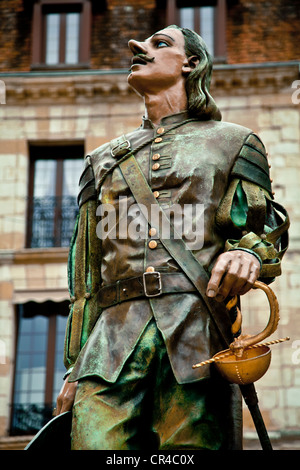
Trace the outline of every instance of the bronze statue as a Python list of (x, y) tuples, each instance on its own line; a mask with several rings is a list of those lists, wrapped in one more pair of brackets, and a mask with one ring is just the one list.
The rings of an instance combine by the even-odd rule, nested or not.
[[(66, 378), (57, 402), (57, 415), (72, 408), (72, 449), (126, 450), (213, 449), (241, 449), (241, 395), (238, 385), (228, 383), (208, 365), (198, 368), (191, 366), (212, 356), (233, 341), (231, 326), (237, 312), (233, 307), (228, 314), (225, 305), (231, 297), (247, 293), (258, 278), (268, 284), (281, 273), (280, 262), (287, 247), (288, 218), (284, 210), (273, 198), (266, 152), (263, 143), (250, 129), (221, 121), (221, 113), (209, 92), (212, 60), (201, 37), (192, 31), (172, 25), (154, 34), (143, 42), (129, 40), (129, 47), (133, 55), (128, 82), (145, 101), (145, 115), (138, 129), (98, 148), (86, 157), (84, 170), (80, 182), (79, 203), (80, 211), (70, 249), (69, 262), (69, 279), (71, 306), (66, 334), (65, 351)], [(143, 237), (129, 237), (129, 226), (137, 216), (137, 201), (140, 207), (156, 207), (163, 219), (174, 207), (203, 206), (204, 210), (192, 214), (194, 226), (203, 227), (203, 240), (198, 244), (189, 243), (191, 235), (183, 228), (180, 243), (188, 253), (178, 249), (177, 236), (161, 237), (159, 226), (147, 219)], [(99, 222), (110, 209), (112, 213), (111, 236)], [(188, 274), (192, 269), (197, 281), (192, 282)], [(128, 233), (124, 237), (124, 220)]]

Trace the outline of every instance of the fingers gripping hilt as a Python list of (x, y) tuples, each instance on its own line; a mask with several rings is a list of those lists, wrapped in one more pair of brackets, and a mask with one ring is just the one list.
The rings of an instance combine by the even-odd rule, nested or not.
[[(260, 289), (264, 291), (267, 296), (270, 308), (270, 314), (268, 323), (264, 329), (259, 333), (255, 335), (241, 335), (237, 338), (230, 345), (230, 349), (238, 356), (242, 355), (244, 349), (258, 343), (262, 341), (276, 331), (280, 317), (279, 316), (279, 307), (277, 299), (275, 294), (271, 288), (267, 285), (260, 281), (255, 281), (253, 288), (256, 289)], [(240, 313), (238, 309), (238, 315), (236, 320), (233, 326), (233, 333), (239, 330), (241, 323), (242, 318)], [(232, 306), (227, 304), (229, 309)]]

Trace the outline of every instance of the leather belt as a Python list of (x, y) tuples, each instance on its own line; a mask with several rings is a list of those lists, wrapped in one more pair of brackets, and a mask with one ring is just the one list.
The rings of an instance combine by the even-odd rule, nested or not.
[(154, 272), (146, 272), (139, 276), (118, 281), (115, 284), (102, 287), (98, 292), (98, 300), (100, 308), (106, 308), (128, 300), (145, 297), (150, 298), (156, 297), (165, 294), (189, 292), (195, 292), (196, 288), (183, 273), (161, 273), (156, 271)]

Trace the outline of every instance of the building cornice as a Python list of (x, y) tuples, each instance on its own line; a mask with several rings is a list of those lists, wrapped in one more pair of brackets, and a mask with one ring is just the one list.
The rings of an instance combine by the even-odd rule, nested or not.
[[(0, 73), (0, 79), (5, 83), (6, 93), (6, 104), (10, 105), (23, 104), (49, 104), (53, 103), (68, 104), (85, 103), (101, 101), (105, 98), (117, 95), (125, 97), (135, 92), (128, 86), (126, 78), (128, 70), (118, 69), (114, 70), (41, 71)], [(256, 94), (275, 93), (291, 87), (292, 82), (299, 78), (300, 62), (276, 62), (256, 64), (216, 64), (214, 68), (211, 87), (214, 95), (223, 96), (229, 93), (237, 95), (244, 95), (247, 89), (247, 94)]]

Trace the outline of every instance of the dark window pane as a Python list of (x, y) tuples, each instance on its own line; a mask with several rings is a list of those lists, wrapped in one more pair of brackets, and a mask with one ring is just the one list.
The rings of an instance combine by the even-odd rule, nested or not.
[[(33, 161), (34, 171), (32, 195), (28, 199), (29, 246), (33, 248), (42, 248), (59, 246), (64, 247), (68, 247), (72, 236), (78, 211), (77, 199), (79, 178), (82, 171), (83, 162), (81, 158), (52, 159), (46, 158), (44, 159), (38, 158)], [(67, 155), (74, 153), (80, 152), (79, 147), (71, 146), (66, 148), (58, 147), (57, 151), (63, 155)], [(41, 155), (46, 152), (55, 154), (55, 147), (51, 148), (46, 147), (44, 151), (43, 148), (34, 149), (34, 153), (40, 152)]]

